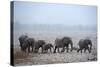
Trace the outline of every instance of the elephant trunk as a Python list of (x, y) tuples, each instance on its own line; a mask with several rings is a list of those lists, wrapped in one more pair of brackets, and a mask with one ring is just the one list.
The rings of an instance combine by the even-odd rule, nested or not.
[(56, 48), (52, 47), (53, 50)]

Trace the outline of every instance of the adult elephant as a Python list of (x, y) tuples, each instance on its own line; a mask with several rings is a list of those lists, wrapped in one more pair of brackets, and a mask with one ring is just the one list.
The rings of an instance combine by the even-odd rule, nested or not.
[(40, 47), (42, 50), (42, 54), (43, 52), (43, 45), (45, 45), (45, 41), (43, 40), (39, 40), (35, 42), (35, 48), (34, 52), (37, 53), (38, 53)]
[(22, 45), (28, 37), (27, 35), (21, 35), (18, 40), (19, 40), (20, 45), (21, 49), (22, 50), (23, 50), (22, 47)]
[(27, 48), (29, 53), (32, 48), (32, 53), (33, 51), (35, 40), (32, 38), (28, 38), (26, 39), (25, 39), (24, 43), (23, 43), (21, 48), (23, 52), (24, 50), (26, 53)]
[[(89, 39), (81, 39), (78, 44), (79, 46), (79, 50), (78, 48), (77, 52), (81, 51), (81, 53), (82, 53), (83, 48), (85, 53), (87, 49), (89, 53), (91, 53), (92, 45), (92, 41)], [(90, 48), (89, 46), (90, 44)]]
[(68, 53), (69, 47), (70, 44), (71, 48), (71, 53), (73, 49), (73, 45), (72, 40), (70, 37), (64, 37), (61, 39), (56, 38), (55, 42), (55, 46), (54, 53), (56, 53), (56, 49), (58, 49), (58, 53), (59, 51), (60, 53), (59, 48), (62, 48), (62, 51), (60, 52), (64, 52), (65, 50), (65, 46)]

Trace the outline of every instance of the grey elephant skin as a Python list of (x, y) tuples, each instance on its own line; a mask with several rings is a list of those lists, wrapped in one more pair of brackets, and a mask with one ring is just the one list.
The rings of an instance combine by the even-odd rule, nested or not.
[(47, 53), (48, 51), (49, 49), (51, 53), (52, 51), (52, 47), (54, 49), (52, 44), (50, 43), (46, 44), (43, 46), (43, 53)]
[(28, 37), (27, 35), (21, 35), (18, 40), (19, 40), (20, 45), (21, 49), (22, 50), (23, 50), (22, 47), (22, 45)]
[[(26, 52), (27, 48), (29, 53), (30, 51), (31, 50), (32, 53), (34, 48), (34, 43), (35, 43), (35, 40), (33, 38), (27, 38), (24, 43), (22, 44), (22, 47), (24, 52), (25, 51)], [(32, 50), (31, 49), (32, 49)]]
[(22, 51), (26, 52), (27, 48), (29, 53), (31, 49), (32, 47), (32, 53), (33, 51), (35, 41), (34, 38), (30, 38), (26, 35), (21, 35), (19, 38), (20, 46)]
[(65, 46), (68, 53), (69, 49), (69, 44), (71, 47), (71, 53), (73, 49), (73, 43), (71, 38), (69, 37), (64, 37), (61, 39), (56, 38), (55, 42), (55, 46), (54, 53), (56, 53), (56, 49), (58, 49), (58, 53), (59, 51), (60, 53), (59, 48), (62, 48), (61, 52), (64, 52), (65, 50)]
[(43, 40), (39, 40), (35, 42), (35, 47), (34, 52), (37, 53), (38, 53), (38, 52), (41, 47), (42, 51), (43, 54), (43, 45), (45, 45), (45, 41)]
[[(91, 53), (92, 45), (92, 41), (89, 39), (81, 39), (78, 44), (79, 46), (79, 50), (78, 48), (77, 52), (81, 51), (81, 54), (83, 49), (85, 53), (87, 49), (89, 53)], [(90, 44), (90, 48), (89, 46)]]

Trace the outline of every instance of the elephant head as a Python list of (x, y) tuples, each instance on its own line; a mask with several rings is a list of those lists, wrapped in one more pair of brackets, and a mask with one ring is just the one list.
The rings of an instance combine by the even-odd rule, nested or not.
[(23, 46), (23, 44), (28, 37), (27, 35), (22, 35), (19, 37), (19, 41), (20, 45), (22, 51), (24, 49), (22, 48)]
[[(81, 51), (81, 53), (82, 53), (83, 48), (85, 53), (87, 49), (89, 53), (91, 53), (92, 45), (92, 41), (89, 39), (81, 39), (78, 44), (79, 46), (79, 50), (78, 48), (77, 52)], [(89, 46), (90, 44), (90, 48)]]
[(73, 43), (71, 38), (69, 37), (64, 37), (62, 40), (62, 41), (65, 47), (66, 45), (68, 48), (69, 44), (68, 46), (69, 43), (71, 47), (71, 53), (73, 49)]
[(27, 48), (28, 50), (28, 52), (30, 52), (30, 48), (32, 48), (32, 52), (33, 52), (34, 44), (35, 41), (34, 38), (26, 38), (24, 42), (21, 46), (21, 50), (25, 52), (26, 52)]
[(92, 41), (89, 39), (85, 39), (84, 42), (88, 45), (90, 45), (90, 51), (91, 53), (92, 45)]

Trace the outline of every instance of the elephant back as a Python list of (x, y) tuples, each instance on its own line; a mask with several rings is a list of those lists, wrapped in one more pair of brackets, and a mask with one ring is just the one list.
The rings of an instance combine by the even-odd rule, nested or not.
[(44, 47), (42, 48), (46, 49), (47, 47), (47, 49), (53, 47), (53, 45), (49, 43), (42, 46)]
[(62, 41), (64, 44), (68, 44), (72, 41), (70, 37), (64, 37), (63, 36)]
[(39, 41), (35, 41), (35, 49), (38, 49), (44, 45), (45, 45), (45, 41), (43, 40), (37, 40)]
[(92, 41), (90, 39), (86, 39), (84, 40), (86, 44), (92, 44)]
[(81, 39), (78, 44), (80, 48), (83, 48), (88, 45), (86, 43), (85, 40), (85, 39)]
[(45, 42), (44, 40), (38, 40), (37, 44), (38, 43), (41, 47), (42, 46), (46, 43)]
[(60, 39), (56, 38), (55, 42), (55, 46), (59, 47), (63, 47), (62, 39)]
[(26, 37), (27, 38), (29, 37), (26, 35), (22, 35), (19, 37), (19, 41), (25, 41)]
[(28, 47), (29, 46), (34, 46), (35, 41), (34, 38), (26, 38), (25, 43), (24, 41), (24, 46)]
[(31, 45), (32, 43), (33, 45), (35, 41), (34, 38), (28, 38), (26, 42)]

